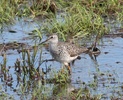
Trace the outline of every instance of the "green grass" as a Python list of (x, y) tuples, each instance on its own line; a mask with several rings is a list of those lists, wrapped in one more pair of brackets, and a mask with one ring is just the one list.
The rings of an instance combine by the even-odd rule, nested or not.
[(13, 96), (8, 94), (4, 91), (2, 90), (2, 86), (0, 86), (0, 100), (14, 100), (14, 97)]
[(58, 21), (56, 18), (52, 19), (48, 19), (44, 25), (43, 24), (44, 29), (42, 29), (46, 31), (46, 33), (58, 33), (64, 37), (64, 35), (67, 36), (71, 36), (69, 35), (75, 36), (82, 37), (93, 34), (105, 34), (107, 32), (107, 28), (105, 27), (103, 23), (104, 23), (103, 18), (96, 14), (91, 11), (89, 11), (84, 7), (82, 7), (79, 3), (75, 3), (77, 4), (74, 4), (71, 8), (67, 10), (66, 15), (60, 20), (62, 20), (63, 18), (64, 22)]
[(33, 18), (40, 15), (40, 16), (47, 15), (51, 8), (51, 5), (53, 5), (54, 7), (54, 9), (52, 8), (54, 11), (54, 12), (52, 10), (51, 12), (56, 13), (55, 12), (55, 8), (56, 9), (52, 2), (49, 0), (48, 1), (46, 0), (41, 1), (37, 0), (32, 1), (24, 0), (1, 0), (0, 7), (0, 23), (1, 25), (9, 23), (13, 23), (13, 22), (16, 16), (17, 17), (31, 17)]
[[(114, 18), (117, 20), (122, 21), (123, 19), (123, 6), (122, 0), (78, 0), (74, 1), (74, 0), (66, 2), (65, 0), (60, 0), (56, 1), (48, 0), (38, 1), (40, 0), (30, 1), (30, 2), (27, 0), (14, 0), (10, 1), (2, 0), (0, 6), (0, 14), (1, 12), (0, 19), (0, 28), (2, 28), (2, 25), (9, 23), (13, 23), (15, 18), (18, 17), (29, 17), (34, 18), (39, 16), (43, 16), (39, 18), (45, 18), (45, 20), (48, 20), (44, 23), (41, 24), (43, 24), (40, 30), (41, 31), (45, 33), (58, 33), (65, 41), (66, 39), (66, 37), (73, 36), (82, 37), (89, 36), (93, 34), (95, 34), (101, 36), (104, 34), (109, 32), (109, 28), (111, 27), (105, 27), (104, 22), (104, 17), (109, 18)], [(64, 22), (59, 21), (56, 17), (56, 15), (61, 15)], [(57, 13), (57, 11), (60, 12), (62, 13)]]

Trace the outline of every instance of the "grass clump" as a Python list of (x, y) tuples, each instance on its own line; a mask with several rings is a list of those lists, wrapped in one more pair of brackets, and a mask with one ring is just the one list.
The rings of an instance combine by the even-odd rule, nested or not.
[(14, 97), (13, 96), (6, 93), (2, 90), (2, 86), (0, 86), (0, 100), (14, 100)]
[(104, 34), (108, 32), (107, 26), (106, 28), (103, 23), (104, 23), (103, 18), (100, 16), (96, 14), (90, 10), (87, 10), (83, 5), (82, 7), (79, 3), (75, 2), (77, 3), (73, 4), (71, 8), (67, 8), (65, 14), (66, 12), (66, 15), (62, 17), (61, 18), (62, 22), (58, 20), (55, 18), (51, 20), (52, 19), (48, 19), (44, 24), (43, 26), (46, 31), (46, 32), (51, 33), (58, 33), (64, 37), (69, 36), (75, 36), (82, 37), (87, 36), (93, 34)]
[(1, 0), (0, 7), (0, 23), (5, 24), (3, 23), (12, 22), (10, 21), (14, 19), (14, 8), (13, 10), (14, 5), (13, 7), (9, 2), (6, 2), (6, 0)]
[[(42, 15), (47, 15), (51, 12), (55, 14), (58, 9), (60, 11), (62, 8), (62, 11), (69, 12), (69, 10), (70, 10), (76, 7), (76, 8), (80, 8), (79, 10), (81, 10), (81, 9), (80, 6), (86, 8), (90, 13), (92, 12), (100, 16), (110, 16), (115, 15), (120, 17), (121, 18), (123, 6), (122, 8), (123, 3), (122, 0), (87, 0), (73, 0), (69, 1), (61, 0), (56, 1), (54, 0), (30, 0), (32, 1), (24, 0), (13, 0), (9, 1), (5, 0), (1, 0), (0, 9), (1, 16), (0, 17), (0, 23), (4, 23), (9, 22), (17, 16), (21, 17), (24, 16), (30, 16), (34, 18), (34, 17)], [(78, 6), (79, 3), (79, 7)]]
[(109, 17), (110, 16), (111, 18), (112, 14), (114, 18), (114, 14), (116, 17), (119, 12), (120, 14), (123, 8), (122, 5), (123, 5), (123, 1), (121, 0), (75, 0), (77, 1), (73, 0), (69, 0), (72, 2), (67, 1), (69, 2), (65, 2), (64, 0), (59, 0), (59, 1), (62, 6), (62, 7), (66, 7), (71, 8), (73, 4), (79, 3), (80, 5), (84, 7), (88, 10), (90, 10), (96, 14), (102, 16), (108, 16)]
[(1, 25), (5, 23), (12, 23), (16, 16), (17, 17), (30, 17), (30, 16), (34, 18), (35, 17), (41, 15), (45, 15), (49, 14), (46, 12), (50, 12), (55, 13), (56, 11), (56, 6), (55, 2), (54, 2), (50, 0), (34, 0), (30, 1), (26, 0), (1, 0), (0, 7), (0, 23)]
[[(13, 22), (16, 16), (21, 17), (30, 17), (34, 18), (38, 16), (48, 16), (44, 18), (50, 18), (56, 14), (57, 11), (63, 11), (66, 15), (64, 19), (65, 21), (65, 23), (57, 22), (55, 17), (52, 23), (47, 23), (53, 25), (52, 29), (47, 29), (51, 32), (55, 32), (54, 31), (58, 32), (63, 35), (67, 33), (71, 33), (75, 35), (79, 35), (85, 33), (84, 35), (94, 33), (104, 33), (106, 29), (103, 24), (104, 23), (102, 17), (102, 16), (113, 17), (115, 16), (118, 20), (122, 20), (123, 7), (121, 6), (123, 5), (122, 0), (80, 0), (73, 0), (69, 1), (61, 0), (56, 1), (54, 0), (34, 0), (30, 1), (26, 0), (12, 0), (10, 1), (2, 0), (0, 6), (0, 14), (1, 12), (0, 18), (0, 22), (1, 24)], [(96, 32), (99, 31), (101, 32)]]
[[(57, 4), (60, 10), (61, 8), (64, 13), (63, 15), (61, 12), (61, 20), (55, 19), (57, 18), (51, 19), (47, 19), (46, 23), (43, 24), (43, 28), (41, 29), (45, 30), (46, 33), (59, 33), (65, 41), (65, 38), (71, 36), (75, 36), (82, 37), (94, 34), (101, 36), (106, 33), (109, 33), (109, 30), (110, 26), (108, 27), (104, 25), (104, 21), (105, 17), (119, 19), (117, 20), (122, 20), (122, 11), (123, 7), (122, 6), (122, 2), (118, 0), (82, 0), (76, 0), (78, 1), (73, 0), (70, 2), (65, 2), (64, 0), (61, 0), (57, 1)], [(58, 3), (59, 1), (59, 5)]]
[[(3, 27), (6, 27), (6, 25), (11, 24), (13, 24), (16, 19), (17, 19), (16, 17), (22, 18), (23, 17), (29, 17), (34, 18), (38, 16), (49, 15), (47, 14), (51, 12), (55, 13), (55, 9), (56, 9), (55, 3), (50, 1), (51, 0), (43, 0), (43, 3), (42, 0), (30, 0), (32, 1), (26, 0), (1, 0), (0, 5), (0, 28), (1, 30), (5, 28)], [(54, 11), (49, 10), (51, 9)], [(45, 4), (46, 8), (44, 6)], [(53, 7), (54, 5), (54, 9)], [(39, 1), (41, 2), (38, 2)]]
[(94, 10), (94, 12), (101, 15), (104, 14), (113, 14), (120, 11), (120, 10), (122, 3), (120, 0), (91, 0), (85, 1), (87, 0), (82, 0), (82, 2), (81, 3), (90, 9), (90, 8)]

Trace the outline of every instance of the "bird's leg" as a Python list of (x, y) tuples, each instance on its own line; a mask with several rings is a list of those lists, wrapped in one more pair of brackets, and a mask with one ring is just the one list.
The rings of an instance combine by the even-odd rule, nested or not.
[(64, 73), (65, 72), (64, 67), (66, 67), (66, 69), (67, 69), (69, 74), (71, 74), (71, 70), (70, 63), (68, 64), (69, 63), (64, 63), (64, 65), (62, 67), (61, 72)]
[(62, 65), (62, 69), (61, 72), (64, 73), (64, 65)]
[(71, 69), (70, 65), (67, 66), (69, 73), (70, 75), (71, 73)]
[(70, 74), (71, 74), (71, 70), (70, 63), (64, 63), (64, 64), (67, 69), (69, 73)]

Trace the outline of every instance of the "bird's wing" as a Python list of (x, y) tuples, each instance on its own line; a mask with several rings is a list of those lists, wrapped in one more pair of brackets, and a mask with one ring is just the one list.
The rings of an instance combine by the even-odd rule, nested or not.
[(80, 54), (88, 51), (89, 50), (85, 47), (79, 47), (72, 43), (66, 42), (60, 42), (59, 47), (60, 45), (64, 46), (64, 47), (70, 55), (71, 57), (76, 56)]

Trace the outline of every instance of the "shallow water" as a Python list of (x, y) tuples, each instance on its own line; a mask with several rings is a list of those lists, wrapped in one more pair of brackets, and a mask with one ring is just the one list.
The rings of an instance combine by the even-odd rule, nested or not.
[[(94, 82), (92, 81), (96, 80), (97, 84), (96, 90), (93, 90), (95, 94), (104, 94), (104, 98), (105, 97), (107, 98), (113, 95), (114, 96), (116, 95), (117, 97), (117, 92), (119, 92), (121, 96), (122, 94), (123, 96), (123, 92), (121, 88), (121, 87), (123, 84), (123, 78), (122, 80), (123, 74), (123, 61), (122, 57), (123, 53), (122, 51), (123, 49), (122, 42), (123, 44), (123, 39), (119, 37), (118, 37), (114, 39), (110, 38), (105, 38), (103, 39), (103, 43), (101, 43), (99, 47), (101, 51), (101, 54), (97, 57), (97, 61), (92, 60), (88, 55), (84, 55), (84, 57), (87, 59), (82, 59), (81, 61), (77, 61), (75, 64), (75, 67), (73, 67), (73, 71), (72, 76), (73, 83), (77, 83), (76, 82), (77, 79), (81, 81), (83, 81), (88, 84)], [(94, 76), (96, 76), (96, 79), (94, 79)]]
[[(122, 59), (123, 53), (123, 38), (119, 37), (111, 38), (113, 37), (103, 37), (98, 46), (98, 47), (101, 51), (101, 53), (96, 59), (98, 60), (92, 60), (88, 54), (81, 54), (81, 60), (76, 60), (73, 66), (72, 67), (72, 71), (71, 78), (72, 82), (71, 83), (72, 87), (77, 88), (81, 87), (84, 81), (91, 90), (91, 94), (98, 94), (102, 95), (103, 98), (102, 99), (106, 100), (110, 99), (111, 96), (115, 96), (117, 97), (123, 95), (123, 91), (121, 87), (122, 85), (123, 87), (123, 78), (122, 80), (123, 74), (123, 57)], [(15, 21), (17, 22), (13, 25), (3, 30), (3, 31), (0, 35), (1, 35), (0, 44), (5, 43), (17, 41), (18, 42), (24, 43), (28, 45), (34, 45), (35, 43), (35, 41), (34, 40), (29, 38), (31, 36), (27, 33), (30, 33), (37, 28), (37, 29), (42, 25), (38, 23), (31, 20), (26, 21), (24, 21), (28, 19), (21, 19), (23, 20)], [(17, 59), (21, 59), (21, 54), (18, 54), (17, 50), (8, 50), (9, 54), (7, 56), (7, 69), (10, 65), (9, 73), (12, 78), (13, 78), (12, 82), (12, 86), (8, 86), (5, 81), (2, 81), (3, 77), (2, 73), (1, 75), (0, 86), (2, 86), (2, 90), (9, 94), (16, 96), (16, 99), (20, 99), (20, 95), (17, 96), (18, 93), (13, 91), (14, 89), (18, 89), (19, 88), (17, 80), (17, 75), (15, 72), (14, 65)], [(51, 69), (60, 70), (62, 65), (57, 62), (53, 61), (54, 62), (49, 62), (43, 63), (40, 67), (45, 69), (47, 65), (51, 67)], [(43, 48), (42, 58), (43, 60), (52, 58), (49, 52), (47, 51)], [(2, 64), (3, 59), (2, 55), (1, 57), (0, 55), (0, 61)], [(97, 86), (94, 87), (90, 87), (93, 83)], [(14, 33), (10, 32), (10, 30), (12, 30), (17, 31)], [(42, 40), (45, 40), (46, 36), (45, 37), (44, 35)], [(117, 32), (118, 33), (119, 32), (115, 30), (115, 32)], [(121, 34), (123, 34), (122, 31)]]

